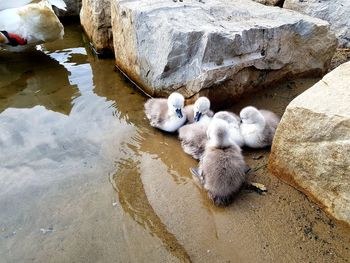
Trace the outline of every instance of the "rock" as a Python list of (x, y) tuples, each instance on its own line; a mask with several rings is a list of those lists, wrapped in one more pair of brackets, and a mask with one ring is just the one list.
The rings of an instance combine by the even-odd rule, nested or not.
[(80, 14), (81, 25), (82, 25), (96, 52), (98, 54), (102, 56), (107, 56), (112, 53), (113, 55), (113, 39), (111, 25), (110, 0), (82, 0), (82, 8)]
[(272, 174), (277, 176), (299, 189), (318, 203), (331, 215), (337, 219), (345, 222), (350, 225), (350, 97), (350, 91), (349, 87), (350, 79), (350, 62), (346, 62), (328, 74), (320, 81), (292, 101), (288, 106), (277, 129), (269, 161), (269, 169)]
[(247, 0), (206, 0), (205, 3), (195, 0), (180, 2), (157, 0), (141, 1), (143, 0), (123, 1), (114, 0), (111, 7), (116, 65), (144, 90), (152, 95), (159, 96), (167, 95), (176, 90), (189, 97), (201, 91), (215, 101), (229, 101), (234, 97), (258, 87), (263, 87), (289, 76), (304, 74), (320, 74), (326, 71), (336, 48), (336, 38), (329, 30), (329, 24), (324, 21), (281, 8), (269, 7)]
[(265, 5), (272, 6), (278, 6), (282, 7), (284, 0), (254, 0), (254, 1)]
[(329, 22), (331, 26), (331, 30), (335, 32), (336, 35), (339, 40), (339, 47), (350, 47), (350, 0), (336, 0), (328, 1), (310, 0), (306, 1), (294, 0), (286, 0), (283, 6), (285, 8), (291, 9), (305, 14), (325, 20)]
[(67, 6), (67, 11), (64, 11), (59, 9), (55, 7), (53, 8), (57, 16), (61, 18), (64, 17), (68, 17), (79, 16), (80, 11), (82, 4), (82, 0), (64, 0)]

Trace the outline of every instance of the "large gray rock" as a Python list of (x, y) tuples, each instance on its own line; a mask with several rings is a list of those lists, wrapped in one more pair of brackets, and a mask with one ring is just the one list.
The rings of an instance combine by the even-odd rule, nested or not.
[(350, 84), (350, 62), (346, 62), (324, 77), (324, 78), (291, 102), (288, 106), (277, 129), (273, 144), (269, 162), (269, 169), (272, 174), (280, 177), (298, 188), (321, 205), (329, 213), (336, 218), (350, 224)]
[(81, 24), (83, 28), (94, 47), (97, 53), (102, 55), (110, 53), (113, 49), (113, 37), (111, 27), (111, 19), (110, 0), (83, 0), (80, 15)]
[(306, 0), (302, 1), (298, 0), (286, 0), (283, 7), (295, 10), (302, 13), (307, 14), (314, 17), (320, 18), (329, 22), (331, 26), (331, 30), (333, 30), (339, 40), (339, 47), (350, 47), (350, 1), (348, 0)]
[(336, 48), (336, 37), (330, 32), (328, 22), (276, 7), (269, 7), (247, 0), (207, 0), (203, 3), (196, 0), (189, 0), (182, 2), (155, 0), (144, 1), (140, 0), (112, 0), (112, 23), (116, 61), (117, 66), (146, 91), (152, 95), (166, 95), (179, 89), (187, 98), (207, 88), (207, 95), (214, 96), (216, 100), (227, 100), (257, 87), (266, 86), (287, 76), (314, 73), (322, 73), (326, 71)]
[(54, 10), (58, 17), (70, 17), (79, 16), (80, 11), (82, 4), (82, 0), (64, 0), (67, 6), (67, 10), (65, 11), (59, 9), (54, 7)]

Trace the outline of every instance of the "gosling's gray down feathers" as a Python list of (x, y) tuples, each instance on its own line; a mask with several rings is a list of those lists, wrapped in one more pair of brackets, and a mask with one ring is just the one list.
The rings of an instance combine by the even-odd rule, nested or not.
[(209, 198), (218, 206), (226, 206), (230, 204), (238, 191), (239, 191), (246, 179), (245, 173), (247, 166), (241, 153), (241, 149), (233, 142), (229, 138), (228, 124), (222, 120), (213, 120), (208, 129), (208, 141), (206, 145), (205, 151), (199, 165), (199, 169), (201, 177), (199, 178), (203, 186), (208, 192)]
[(230, 135), (232, 140), (240, 147), (242, 147), (244, 144), (244, 139), (241, 133), (240, 126), (240, 117), (237, 115), (231, 112), (227, 111), (220, 111), (216, 113), (215, 113), (213, 117), (213, 119), (221, 119), (227, 122), (229, 126)]
[(209, 124), (209, 122), (200, 122), (198, 123), (194, 123), (183, 126), (178, 130), (182, 148), (183, 148), (184, 152), (190, 155), (195, 159), (200, 160), (204, 152), (206, 143), (207, 141), (207, 136), (206, 132)]
[(166, 118), (168, 108), (167, 103), (167, 99), (159, 98), (157, 99), (148, 99), (144, 105), (146, 117), (150, 120), (150, 124), (152, 127), (156, 127), (160, 124), (163, 123)]

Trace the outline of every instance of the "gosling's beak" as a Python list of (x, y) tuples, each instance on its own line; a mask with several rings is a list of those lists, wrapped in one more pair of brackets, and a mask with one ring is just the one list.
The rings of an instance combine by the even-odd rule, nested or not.
[(180, 119), (184, 117), (183, 116), (181, 109), (176, 109), (176, 113), (177, 115)]
[(198, 122), (200, 120), (202, 113), (198, 111), (197, 111), (194, 118), (195, 122)]

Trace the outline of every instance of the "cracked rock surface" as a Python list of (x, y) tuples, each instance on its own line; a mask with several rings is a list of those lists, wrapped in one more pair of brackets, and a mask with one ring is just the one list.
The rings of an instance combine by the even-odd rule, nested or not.
[(212, 93), (218, 100), (229, 99), (258, 87), (266, 86), (287, 76), (315, 74), (322, 74), (327, 70), (337, 44), (334, 34), (329, 31), (329, 24), (325, 21), (300, 14), (290, 10), (265, 6), (248, 0), (211, 0), (203, 1), (191, 0), (180, 2), (157, 0), (144, 1), (140, 0), (114, 0), (111, 7), (116, 65), (148, 93), (155, 96), (167, 95), (177, 89), (188, 98), (202, 90)]
[(285, 8), (291, 9), (299, 12), (305, 14), (325, 20), (329, 22), (331, 26), (331, 30), (335, 32), (336, 35), (339, 40), (339, 47), (345, 47), (350, 48), (350, 18), (349, 14), (350, 12), (350, 0), (336, 0), (328, 1), (310, 0), (306, 1), (294, 0), (286, 0), (283, 6)]

